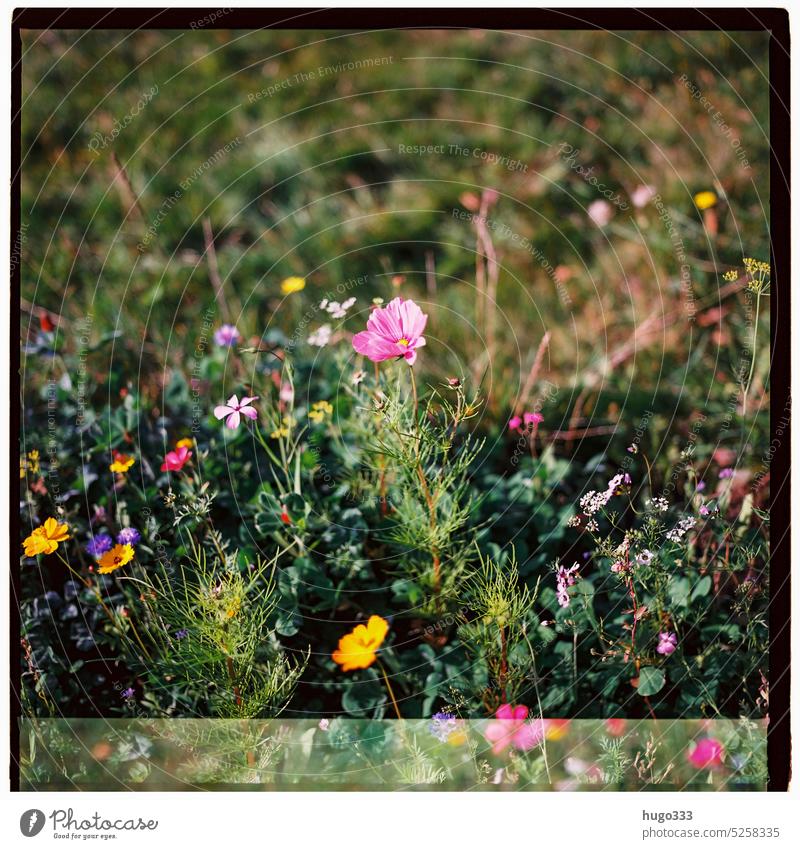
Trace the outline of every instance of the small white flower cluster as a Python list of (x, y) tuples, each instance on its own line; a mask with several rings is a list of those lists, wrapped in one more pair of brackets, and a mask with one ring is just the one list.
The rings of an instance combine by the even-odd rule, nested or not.
[(609, 489), (603, 492), (589, 491), (580, 499), (580, 505), (582, 510), (585, 515), (590, 516), (599, 511), (607, 504), (613, 494)]
[(351, 297), (343, 302), (331, 301), (325, 299), (319, 304), (319, 308), (327, 312), (334, 318), (345, 318), (348, 310), (356, 303), (356, 297)]
[(332, 332), (332, 327), (328, 324), (324, 324), (314, 331), (311, 334), (308, 338), (308, 344), (318, 347), (325, 347), (330, 340)]
[(566, 525), (568, 527), (579, 527), (581, 520), (577, 514), (572, 516), (567, 520)]
[(609, 479), (606, 490), (602, 492), (592, 491), (587, 492), (580, 500), (580, 505), (584, 514), (590, 516), (602, 509), (607, 504), (611, 497), (617, 494), (623, 486), (629, 485), (631, 481), (630, 475), (626, 473), (620, 473)]
[(654, 511), (665, 512), (669, 509), (669, 503), (665, 497), (657, 497), (647, 501), (645, 505)]
[(666, 533), (666, 538), (673, 542), (677, 542), (681, 541), (685, 534), (695, 526), (697, 520), (693, 517), (686, 517), (678, 522), (676, 526)]
[(591, 518), (586, 524), (585, 530), (590, 533), (596, 533), (599, 529), (599, 525), (596, 519)]

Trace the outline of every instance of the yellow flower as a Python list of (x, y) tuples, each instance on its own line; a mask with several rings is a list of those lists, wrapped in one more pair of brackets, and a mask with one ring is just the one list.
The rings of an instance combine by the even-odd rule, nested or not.
[(27, 466), (27, 461), (24, 456), (20, 458), (20, 479), (25, 478), (26, 474)]
[(271, 433), (271, 438), (276, 439), (289, 437), (292, 427), (297, 423), (289, 416), (284, 416), (282, 420), (282, 424)]
[(329, 402), (323, 400), (314, 403), (311, 410), (308, 415), (311, 420), (317, 423), (319, 423), (323, 421), (326, 415), (332, 414), (333, 408)]
[(70, 538), (67, 524), (60, 524), (56, 519), (51, 517), (46, 520), (43, 525), (33, 530), (30, 536), (25, 539), (23, 544), (26, 556), (31, 557), (40, 554), (50, 554), (56, 551), (58, 544)]
[(736, 270), (728, 270), (723, 275), (723, 279), (729, 282), (735, 281), (738, 277), (738, 274)]
[(389, 629), (389, 623), (380, 616), (372, 615), (366, 625), (360, 624), (351, 632), (342, 637), (339, 641), (337, 650), (332, 653), (333, 660), (342, 667), (342, 671), (346, 672), (357, 669), (365, 669), (374, 663), (377, 659), (376, 652), (383, 642)]
[(100, 567), (98, 571), (101, 574), (105, 574), (110, 573), (130, 562), (134, 556), (134, 549), (132, 545), (127, 544), (116, 546), (101, 556), (98, 562)]
[(306, 282), (304, 278), (296, 276), (291, 276), (284, 279), (281, 283), (281, 290), (284, 295), (289, 295), (301, 291), (305, 288)]
[(114, 460), (109, 468), (112, 472), (119, 473), (124, 473), (128, 471), (135, 462), (135, 458), (132, 456), (124, 454), (118, 452), (114, 452)]
[(698, 209), (705, 210), (715, 206), (718, 200), (717, 196), (713, 191), (707, 190), (699, 192), (694, 195), (694, 202)]
[(40, 468), (39, 463), (40, 456), (38, 450), (34, 449), (28, 453), (28, 466), (32, 474), (37, 474)]
[(177, 441), (175, 447), (178, 448), (184, 447), (188, 448), (192, 448), (194, 443), (191, 438), (184, 438)]

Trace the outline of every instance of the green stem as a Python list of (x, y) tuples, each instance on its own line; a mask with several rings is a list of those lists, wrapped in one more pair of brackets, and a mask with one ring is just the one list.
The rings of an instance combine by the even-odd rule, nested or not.
[(742, 411), (743, 418), (746, 418), (747, 412), (747, 401), (750, 388), (752, 381), (756, 359), (756, 349), (761, 293), (760, 287), (756, 295), (756, 305), (753, 329), (753, 337), (751, 345), (751, 363), (748, 378), (743, 393), (742, 405), (743, 413)]

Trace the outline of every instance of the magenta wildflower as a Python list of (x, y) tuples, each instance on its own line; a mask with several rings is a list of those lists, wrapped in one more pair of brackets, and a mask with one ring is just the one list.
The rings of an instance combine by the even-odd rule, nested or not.
[(427, 343), (423, 335), (428, 316), (412, 301), (398, 297), (392, 300), (385, 308), (379, 307), (373, 310), (367, 322), (367, 330), (356, 334), (353, 338), (353, 347), (357, 352), (366, 356), (374, 362), (404, 357), (410, 365), (414, 364), (418, 349)]
[(230, 324), (224, 324), (214, 333), (214, 339), (217, 345), (227, 347), (231, 347), (238, 343), (241, 338), (241, 335), (236, 327)]
[(580, 566), (576, 563), (568, 569), (560, 564), (557, 568), (556, 577), (556, 588), (558, 603), (563, 608), (569, 607), (570, 602), (570, 597), (568, 593), (568, 587), (573, 586), (577, 579), (575, 574)]
[(677, 635), (672, 632), (660, 632), (658, 636), (659, 642), (656, 650), (660, 655), (669, 656), (677, 649)]
[(723, 469), (719, 473), (719, 479), (723, 480), (724, 479), (728, 479), (732, 477), (734, 473), (733, 468), (728, 467)]
[(226, 405), (220, 405), (214, 408), (214, 414), (217, 419), (226, 419), (226, 426), (230, 429), (235, 429), (239, 427), (241, 414), (254, 421), (257, 417), (257, 411), (254, 407), (250, 406), (253, 401), (258, 400), (258, 396), (249, 396), (243, 397), (240, 402), (236, 395), (232, 395), (228, 400)]
[(687, 758), (690, 764), (698, 769), (715, 769), (722, 765), (722, 760), (724, 753), (724, 748), (722, 744), (714, 738), (702, 738), (696, 741), (694, 745), (687, 754)]

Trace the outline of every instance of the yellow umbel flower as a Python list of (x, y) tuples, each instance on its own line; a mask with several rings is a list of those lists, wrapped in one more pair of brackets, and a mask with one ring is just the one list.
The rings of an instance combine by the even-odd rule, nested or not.
[(50, 554), (56, 551), (58, 544), (70, 538), (67, 524), (59, 523), (56, 519), (51, 517), (46, 520), (44, 524), (34, 530), (23, 542), (26, 556), (31, 557), (40, 554)]
[(366, 625), (360, 624), (351, 632), (342, 637), (339, 641), (337, 650), (332, 653), (333, 660), (342, 667), (343, 672), (367, 668), (375, 662), (377, 658), (376, 652), (383, 642), (389, 629), (389, 623), (380, 616), (372, 615)]
[(304, 278), (296, 276), (291, 276), (284, 279), (280, 284), (282, 293), (285, 295), (289, 295), (301, 291), (305, 288), (306, 282)]
[(113, 455), (113, 461), (109, 467), (110, 471), (117, 473), (125, 473), (132, 467), (135, 462), (135, 458), (132, 456), (120, 453), (115, 451)]
[(715, 192), (708, 190), (697, 192), (694, 196), (694, 202), (697, 208), (701, 210), (706, 210), (716, 205), (718, 198)]
[(323, 421), (326, 415), (331, 415), (333, 411), (332, 405), (328, 402), (323, 400), (314, 403), (311, 410), (308, 414), (309, 418), (314, 422), (319, 423)]
[(100, 567), (98, 571), (101, 574), (108, 574), (125, 565), (133, 559), (134, 555), (134, 548), (129, 544), (116, 545), (116, 546), (101, 556), (98, 562)]

